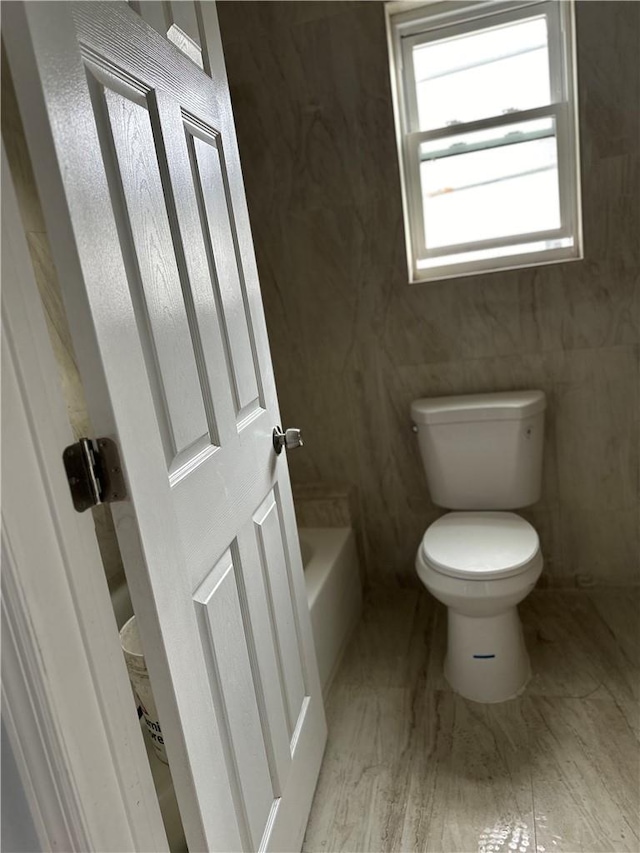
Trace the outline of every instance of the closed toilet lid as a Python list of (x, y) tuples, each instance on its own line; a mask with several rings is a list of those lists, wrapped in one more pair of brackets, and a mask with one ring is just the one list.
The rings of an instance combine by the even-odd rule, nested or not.
[(513, 513), (505, 512), (451, 512), (441, 517), (428, 528), (422, 540), (422, 555), (433, 568), (447, 575), (469, 579), (482, 580), (497, 577), (506, 577), (524, 571), (539, 551), (539, 540), (536, 530), (523, 518)]

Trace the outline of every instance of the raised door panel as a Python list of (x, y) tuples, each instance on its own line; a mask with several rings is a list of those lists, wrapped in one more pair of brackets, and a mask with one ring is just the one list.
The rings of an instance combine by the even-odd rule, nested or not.
[(168, 27), (167, 32), (167, 38), (197, 65), (202, 68), (203, 62), (200, 30), (196, 6), (193, 0), (167, 0), (163, 4), (165, 8)]
[(215, 277), (216, 287), (221, 303), (228, 345), (237, 421), (239, 427), (250, 418), (263, 404), (257, 368), (257, 361), (248, 320), (247, 303), (237, 242), (230, 209), (230, 198), (224, 164), (224, 156), (220, 137), (205, 136), (201, 129), (192, 128), (189, 133), (189, 144), (195, 181), (198, 189), (204, 229), (208, 238), (207, 245)]
[(156, 148), (177, 258), (183, 281), (183, 291), (188, 304), (191, 308), (201, 348), (202, 363), (216, 408), (216, 425), (220, 446), (224, 447), (237, 435), (236, 420), (230, 381), (230, 366), (224, 344), (224, 320), (218, 309), (219, 301), (216, 297), (217, 286), (206, 247), (205, 239), (187, 145), (184, 122), (186, 116), (206, 127), (214, 135), (215, 129), (198, 117), (189, 113), (167, 92), (152, 89), (147, 95)]
[(91, 83), (94, 108), (102, 144), (123, 253), (128, 262), (128, 277), (160, 428), (172, 487), (178, 484), (209, 458), (214, 450), (222, 446), (235, 454), (237, 434), (265, 411), (258, 359), (252, 330), (219, 133), (187, 111), (165, 93), (153, 90), (142, 93), (95, 70)]
[(131, 246), (130, 281), (134, 302), (138, 308), (138, 323), (167, 459), (169, 474), (175, 475), (215, 443), (215, 420), (210, 390), (206, 378), (199, 373), (196, 354), (201, 348), (190, 327), (167, 213), (148, 111), (143, 107), (106, 88), (104, 92), (110, 140), (102, 139), (106, 149), (111, 140), (119, 184), (118, 189), (115, 173), (111, 173), (113, 194), (121, 189), (126, 215), (120, 219), (123, 244), (129, 231)]
[(279, 675), (285, 706), (289, 737), (293, 748), (295, 744), (295, 733), (301, 720), (303, 707), (307, 694), (303, 666), (300, 654), (301, 640), (293, 600), (288, 551), (285, 540), (277, 491), (272, 491), (253, 515), (254, 531), (256, 536), (271, 618), (272, 632), (277, 653)]
[(129, 0), (129, 5), (135, 12), (141, 16), (143, 20), (157, 31), (161, 36), (166, 37), (169, 24), (167, 20), (165, 4), (164, 0)]
[(255, 850), (259, 849), (271, 812), (277, 805), (259, 711), (255, 685), (257, 665), (254, 651), (246, 640), (249, 620), (237, 546), (234, 542), (194, 595), (214, 703), (226, 732), (227, 752), (227, 768), (246, 848)]
[(198, 18), (196, 3), (191, 0), (128, 0), (128, 5), (147, 23), (161, 35), (170, 41), (199, 67), (203, 69), (201, 22)]
[(254, 521), (251, 517), (239, 532), (237, 542), (243, 579), (243, 587), (249, 619), (247, 635), (254, 652), (256, 663), (256, 692), (273, 781), (275, 795), (279, 796), (284, 792), (291, 768), (291, 752), (289, 728), (287, 721), (286, 699), (282, 686), (281, 665), (276, 645), (276, 628), (273, 609), (269, 604), (268, 584), (255, 533)]

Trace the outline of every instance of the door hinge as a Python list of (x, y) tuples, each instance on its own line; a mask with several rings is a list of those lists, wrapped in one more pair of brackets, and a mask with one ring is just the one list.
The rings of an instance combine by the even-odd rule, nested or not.
[(99, 504), (120, 501), (126, 498), (126, 490), (118, 448), (115, 442), (105, 437), (96, 439), (80, 438), (78, 442), (67, 447), (63, 453), (63, 460), (74, 507), (79, 513)]

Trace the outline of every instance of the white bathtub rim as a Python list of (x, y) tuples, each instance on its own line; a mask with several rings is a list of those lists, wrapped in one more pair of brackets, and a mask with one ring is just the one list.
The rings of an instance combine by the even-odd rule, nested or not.
[(324, 528), (309, 528), (299, 528), (300, 539), (308, 544), (312, 551), (311, 558), (304, 567), (305, 580), (310, 609), (314, 605), (331, 568), (349, 545), (353, 532), (352, 528), (348, 527)]
[(326, 697), (359, 621), (362, 610), (362, 582), (354, 533), (351, 527), (337, 528), (300, 528), (300, 538), (312, 555), (305, 567), (305, 581), (316, 651), (324, 696)]

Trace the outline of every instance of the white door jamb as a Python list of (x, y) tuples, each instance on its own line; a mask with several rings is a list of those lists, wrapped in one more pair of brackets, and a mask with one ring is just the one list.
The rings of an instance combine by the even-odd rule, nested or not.
[(61, 459), (62, 449), (73, 441), (8, 165), (2, 148), (2, 611), (2, 714), (43, 849), (73, 851), (168, 851), (167, 841), (118, 637), (117, 629), (90, 513), (79, 515), (73, 510)]

